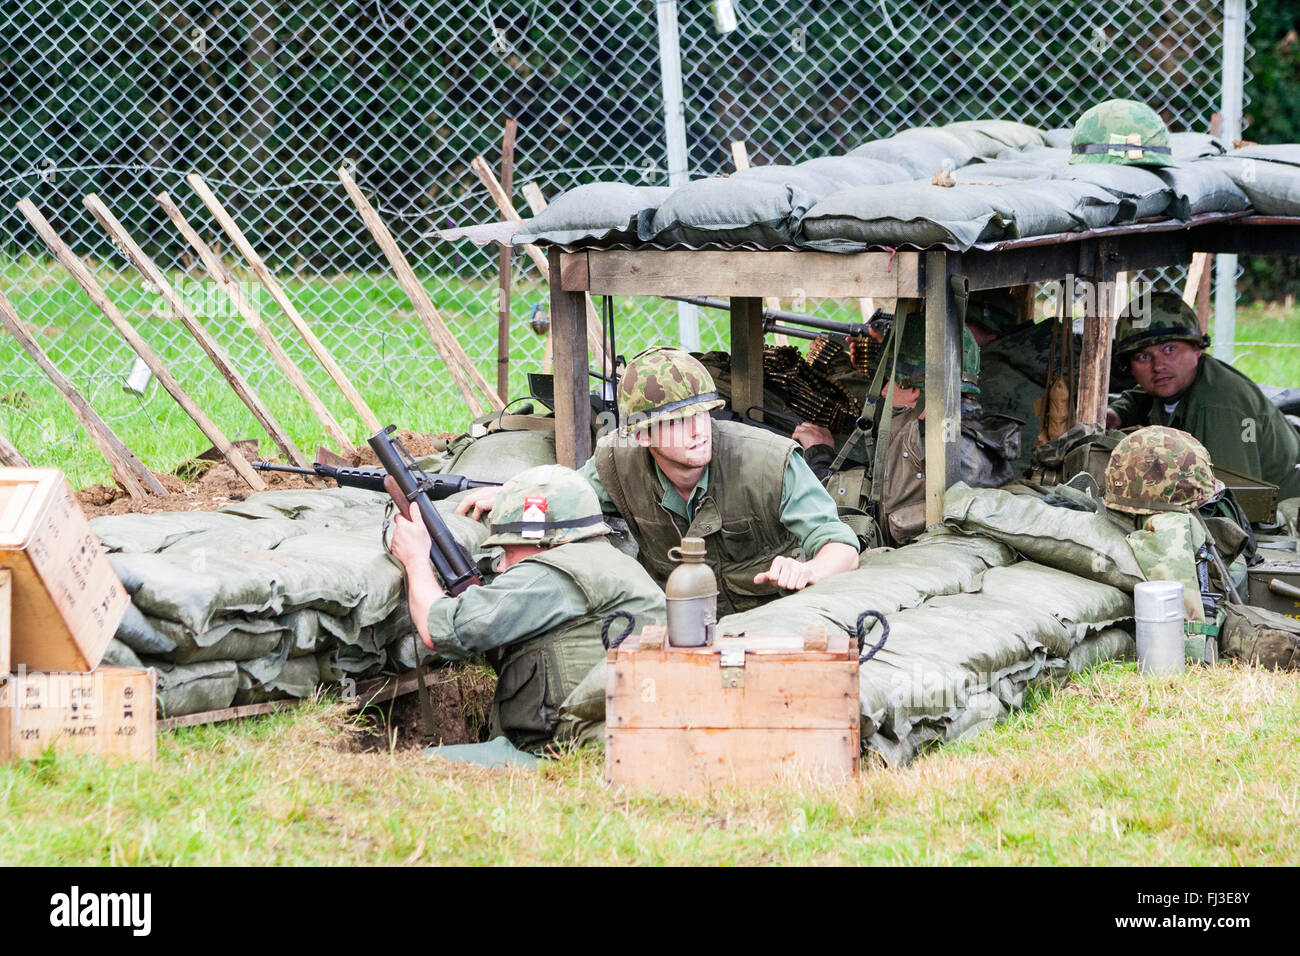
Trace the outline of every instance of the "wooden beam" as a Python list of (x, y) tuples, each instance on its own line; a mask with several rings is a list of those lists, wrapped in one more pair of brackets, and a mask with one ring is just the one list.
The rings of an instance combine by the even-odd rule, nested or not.
[(219, 343), (213, 338), (152, 260), (136, 242), (95, 193), (83, 196), (83, 204), (122, 250), (125, 256), (147, 281), (155, 287), (174, 315), (191, 334), (216, 368), (289, 462), (299, 467), (308, 467), (310, 462), (292, 440), (279, 422), (233, 364)]
[(684, 251), (668, 250), (625, 251), (621, 250), (592, 250), (587, 253), (589, 272), (586, 290), (593, 294), (638, 295), (689, 295), (854, 298), (920, 298), (920, 254), (915, 252), (841, 254), (817, 252)]
[(156, 477), (147, 469), (98, 414), (70, 380), (55, 366), (7, 297), (0, 293), (0, 324), (14, 337), (63, 397), (82, 426), (108, 463), (115, 479), (135, 500), (146, 500), (149, 492), (165, 497), (169, 495)]
[(944, 492), (960, 479), (962, 329), (951, 284), (951, 277), (960, 271), (961, 256), (946, 252), (927, 252), (925, 262), (926, 287), (925, 300), (925, 376), (926, 524), (942, 521)]
[(32, 467), (31, 462), (17, 450), (17, 448), (0, 432), (0, 465), (11, 467)]
[(761, 298), (733, 296), (730, 300), (730, 330), (732, 409), (742, 417), (751, 406), (763, 407), (763, 302)]
[(1092, 424), (1104, 428), (1108, 395), (1115, 313), (1114, 308), (1116, 269), (1115, 260), (1108, 255), (1104, 247), (1099, 258), (1099, 274), (1089, 277), (1093, 284), (1093, 294), (1085, 297), (1085, 311), (1076, 408), (1076, 423)]
[(591, 456), (591, 409), (588, 384), (587, 347), (583, 334), (585, 319), (584, 297), (582, 293), (565, 291), (561, 281), (561, 252), (553, 246), (549, 253), (550, 320), (554, 354), (554, 409), (556, 420), (556, 450), (558, 463), (571, 468), (579, 468)]
[[(497, 393), (503, 401), (508, 400), (509, 380), (512, 266), (512, 246), (502, 243), (498, 251), (499, 282), (498, 287), (498, 345), (497, 368)], [(503, 137), (501, 172), (501, 186), (506, 196), (511, 196), (513, 185), (514, 151), (518, 124), (515, 119), (511, 118), (506, 121)]]
[(239, 227), (198, 174), (189, 174), (186, 179), (245, 259), (263, 286), (283, 312), (371, 433), (382, 429), (379, 420), (344, 373), (326, 347), (321, 343)]
[(402, 288), (406, 293), (448, 371), (474, 417), (482, 414), (483, 406), (475, 394), (473, 386), (478, 386), (494, 409), (503, 409), (505, 404), (474, 366), (447, 325), (387, 228), (363, 194), (346, 168), (339, 168), (338, 175), (347, 192), (388, 261)]
[(50, 250), (149, 368), (159, 382), (211, 443), (218, 449), (244, 481), (256, 491), (266, 490), (266, 484), (243, 457), (235, 450), (227, 437), (190, 397), (159, 357), (143, 339), (104, 291), (84, 264), (59, 237), (51, 225), (28, 198), (18, 202), (18, 208), (40, 236)]
[(168, 193), (164, 192), (154, 197), (169, 218), (198, 254), (208, 273), (230, 300), (246, 323), (269, 353), (345, 456), (356, 450), (347, 434), (310, 385), (301, 371), (280, 344), (257, 310), (222, 263), (216, 253), (189, 223)]

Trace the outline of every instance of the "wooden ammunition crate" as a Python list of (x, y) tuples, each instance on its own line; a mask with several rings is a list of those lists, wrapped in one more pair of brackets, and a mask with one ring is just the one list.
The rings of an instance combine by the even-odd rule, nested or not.
[(51, 747), (57, 752), (88, 754), (152, 762), (156, 754), (156, 675), (152, 669), (106, 667), (87, 673), (20, 672), (9, 676), (0, 687), (0, 761), (36, 757)]
[(853, 777), (859, 767), (860, 743), (857, 647), (844, 634), (827, 639), (824, 629), (813, 629), (799, 637), (723, 637), (710, 647), (682, 648), (667, 646), (665, 628), (648, 627), (607, 654), (606, 782), (614, 786), (666, 792), (699, 792), (723, 786), (838, 781)]
[(60, 470), (51, 468), (0, 468), (0, 568), (11, 570), (11, 667), (23, 666), (32, 671), (91, 671), (98, 665), (128, 605), (129, 598), (110, 565)]

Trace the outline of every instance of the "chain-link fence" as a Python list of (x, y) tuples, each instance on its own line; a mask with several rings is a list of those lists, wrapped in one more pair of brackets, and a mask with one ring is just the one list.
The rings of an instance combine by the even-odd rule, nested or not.
[[(207, 180), (379, 416), (422, 430), (462, 426), (465, 410), (418, 319), (339, 182), (336, 169), (347, 165), (388, 224), (469, 355), (490, 382), (496, 372), (497, 262), (495, 251), (428, 239), (430, 229), (494, 220), (499, 214), (468, 165), (477, 153), (499, 167), (503, 121), (519, 120), (513, 196), (523, 209), (522, 184), (535, 181), (547, 196), (600, 178), (660, 184), (667, 182), (655, 4), (646, 0), (433, 0), (94, 3), (7, 5), (0, 17), (7, 52), (0, 64), (0, 215), (4, 221), (3, 289), (54, 359), (154, 467), (198, 449), (202, 441), (157, 386), (141, 397), (121, 391), (134, 354), (46, 250), (14, 205), (29, 196), (231, 437), (260, 434), (181, 325), (172, 320), (81, 203), (95, 191), (166, 271), (252, 383), (306, 447), (325, 435), (154, 201), (165, 190), (245, 282), (275, 333), (334, 412), (359, 439), (362, 430), (338, 391), (249, 273), (183, 177), (195, 171)], [(737, 29), (719, 33), (716, 4), (684, 0), (679, 13), (690, 172), (708, 174), (730, 170), (729, 140), (744, 139), (755, 163), (790, 162), (841, 152), (908, 126), (995, 116), (1060, 128), (1097, 100), (1121, 95), (1150, 103), (1176, 129), (1206, 129), (1220, 102), (1223, 14), (1212, 0), (1175, 4), (1060, 2), (822, 2), (734, 0)], [(8, 341), (1, 343), (0, 430), (38, 462), (60, 463), (85, 441), (30, 361)], [(530, 261), (517, 255), (512, 293), (511, 394), (543, 358), (543, 344), (526, 322), (546, 292)], [(676, 336), (675, 310), (655, 299), (619, 302), (621, 351)], [(725, 316), (704, 314), (701, 331), (705, 349), (725, 341)]]

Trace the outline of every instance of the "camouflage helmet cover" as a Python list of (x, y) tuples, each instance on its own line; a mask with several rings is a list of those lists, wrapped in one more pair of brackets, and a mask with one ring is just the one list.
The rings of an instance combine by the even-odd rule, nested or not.
[(687, 418), (722, 407), (726, 403), (718, 396), (713, 378), (701, 362), (681, 349), (656, 345), (641, 352), (629, 362), (618, 384), (618, 404), (628, 431), (648, 428), (651, 421), (664, 422)]
[(1199, 507), (1224, 490), (1224, 485), (1214, 475), (1209, 454), (1202, 444), (1186, 432), (1163, 426), (1148, 426), (1129, 434), (1114, 447), (1106, 466), (1104, 495), (1107, 507), (1132, 514), (1149, 514), (1168, 510)]
[(1199, 320), (1194, 310), (1176, 293), (1162, 292), (1151, 294), (1145, 310), (1141, 297), (1132, 301), (1119, 316), (1114, 335), (1114, 355), (1117, 362), (1124, 362), (1133, 354), (1149, 346), (1169, 341), (1186, 341), (1203, 348), (1210, 344), (1209, 336), (1201, 331)]
[[(900, 387), (913, 388), (924, 388), (926, 360), (925, 355), (925, 318), (923, 312), (910, 312), (907, 317), (899, 347), (897, 364), (894, 374), (895, 384)], [(980, 364), (978, 347), (970, 330), (962, 326), (962, 394), (979, 395), (978, 381)], [(892, 346), (884, 350), (885, 361), (889, 361), (892, 354)]]
[(552, 546), (577, 541), (610, 533), (594, 490), (588, 482), (573, 470), (559, 465), (540, 465), (521, 472), (502, 485), (489, 517), (490, 535), (482, 543), (484, 547), (522, 544)]
[(1070, 164), (1108, 164), (1177, 167), (1177, 163), (1172, 158), (1168, 131), (1161, 117), (1147, 105), (1132, 100), (1114, 99), (1097, 104), (1083, 113), (1076, 122), (1071, 138)]

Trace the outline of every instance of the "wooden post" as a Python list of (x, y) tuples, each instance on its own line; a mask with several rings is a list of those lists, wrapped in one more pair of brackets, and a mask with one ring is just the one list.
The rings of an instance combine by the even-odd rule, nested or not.
[(483, 406), (475, 394), (470, 380), (481, 390), (494, 409), (503, 409), (505, 404), (478, 371), (446, 324), (387, 228), (345, 168), (339, 168), (338, 174), (348, 194), (388, 260), (401, 286), (406, 293), (472, 415), (476, 417), (482, 414)]
[[(521, 217), (482, 156), (477, 156), (471, 163), (471, 167), (488, 190), (504, 219), (508, 221), (520, 221)], [(589, 294), (583, 292), (588, 350), (595, 356), (602, 356), (603, 348), (602, 324)], [(551, 274), (546, 258), (537, 246), (527, 243), (523, 249), (543, 276)], [(602, 371), (608, 375), (611, 370), (602, 360)]]
[(591, 408), (588, 383), (587, 348), (582, 332), (585, 319), (584, 293), (564, 291), (562, 284), (560, 250), (552, 246), (549, 252), (550, 321), (554, 352), (554, 409), (556, 420), (556, 450), (558, 463), (573, 468), (579, 468), (591, 456)]
[[(503, 401), (508, 400), (509, 380), (512, 260), (512, 247), (507, 243), (501, 243), (498, 252), (499, 276), (498, 299), (498, 326), (497, 393)], [(512, 191), (515, 141), (518, 123), (512, 118), (506, 121), (502, 150), (501, 183), (504, 194), (510, 196)]]
[(95, 193), (83, 196), (83, 203), (145, 279), (155, 287), (175, 316), (191, 334), (231, 388), (289, 461), (299, 467), (308, 467), (310, 462), (297, 447), (282, 426), (235, 367), (221, 346), (210, 334), (167, 280), (163, 273), (130, 235)]
[(18, 342), (61, 394), (82, 426), (110, 466), (114, 477), (134, 499), (143, 500), (147, 498), (146, 488), (155, 494), (166, 497), (168, 493), (159, 481), (139, 460), (95, 411), (67, 377), (55, 367), (9, 300), (0, 292), (0, 323)]
[(154, 376), (243, 480), (256, 491), (266, 490), (266, 484), (220, 430), (188, 395), (160, 358), (143, 339), (107, 295), (83, 263), (59, 237), (50, 224), (29, 199), (22, 199), (17, 206), (51, 251), (150, 369)]
[(252, 270), (272, 298), (281, 309), (317, 359), (370, 431), (377, 432), (382, 428), (378, 419), (338, 365), (332, 355), (318, 339), (241, 230), (198, 174), (191, 174), (185, 179), (201, 198), (205, 205), (249, 264)]
[(1087, 306), (1085, 311), (1079, 375), (1076, 422), (1091, 424), (1104, 428), (1107, 403), (1114, 328), (1115, 323), (1112, 302), (1116, 272), (1110, 261), (1108, 245), (1103, 242), (1098, 251), (1098, 275), (1090, 277), (1094, 293), (1084, 298)]
[(925, 347), (926, 363), (925, 376), (926, 524), (942, 521), (944, 492), (960, 479), (961, 379), (963, 337), (950, 278), (960, 272), (960, 256), (943, 251), (925, 253)]
[(1209, 253), (1195, 252), (1188, 270), (1187, 280), (1182, 296), (1184, 302), (1197, 310), (1201, 331), (1204, 332), (1208, 330), (1210, 274), (1209, 263), (1210, 257)]
[[(32, 467), (32, 465), (3, 434), (0, 434), (0, 465), (11, 467)], [(7, 626), (7, 621), (0, 621), (0, 625)]]
[(751, 406), (763, 407), (763, 302), (761, 298), (745, 297), (730, 297), (730, 331), (732, 410), (743, 417)]
[(173, 223), (199, 255), (209, 275), (229, 298), (245, 322), (263, 344), (343, 454), (348, 455), (355, 450), (348, 436), (310, 385), (301, 371), (280, 344), (253, 305), (243, 293), (229, 271), (224, 267), (215, 251), (204, 241), (185, 218), (168, 193), (164, 192), (155, 197)]

